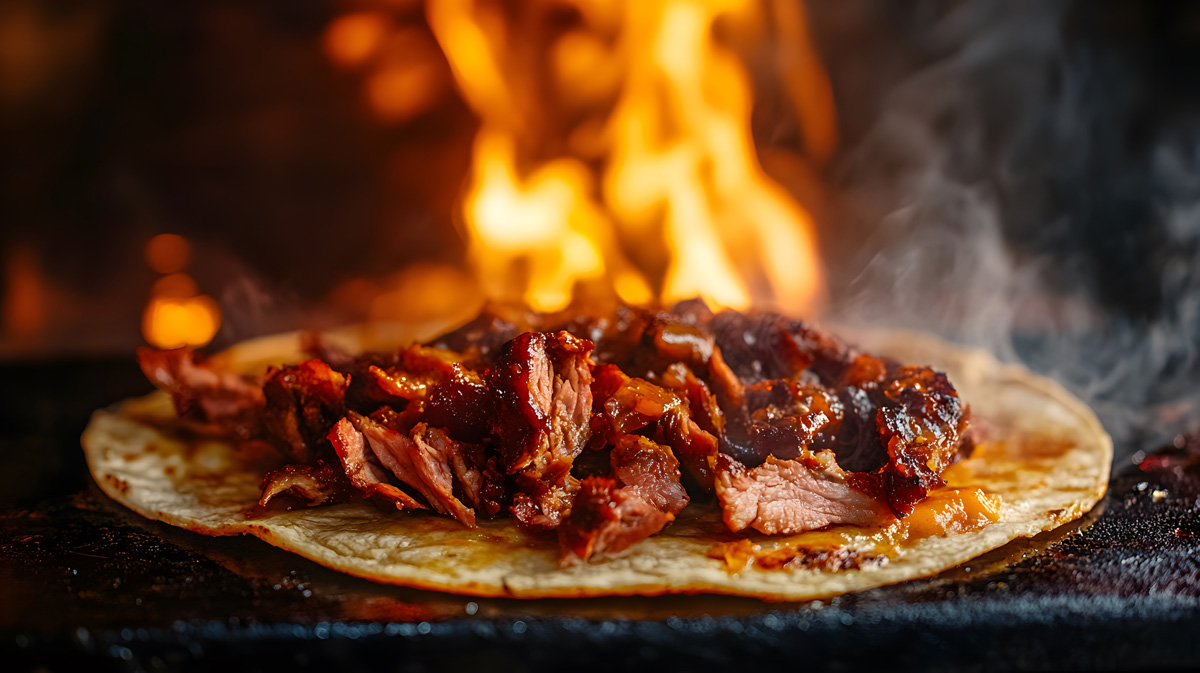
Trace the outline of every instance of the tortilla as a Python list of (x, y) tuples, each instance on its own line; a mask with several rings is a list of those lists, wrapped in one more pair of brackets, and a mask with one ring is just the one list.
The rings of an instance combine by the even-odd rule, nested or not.
[[(264, 466), (219, 437), (205, 437), (177, 423), (169, 396), (161, 391), (96, 412), (81, 439), (94, 480), (109, 497), (142, 515), (207, 535), (249, 534), (338, 571), (380, 582), (468, 595), (529, 598), (716, 593), (784, 600), (818, 599), (936, 574), (1018, 538), (1031, 536), (1083, 516), (1104, 494), (1112, 458), (1112, 442), (1091, 410), (1056, 383), (1015, 365), (1003, 365), (986, 353), (951, 345), (924, 334), (888, 331), (854, 334), (858, 344), (903, 362), (928, 364), (946, 372), (987, 434), (970, 457), (946, 470), (947, 488), (977, 488), (1000, 499), (999, 520), (976, 529), (881, 543), (880, 531), (846, 526), (789, 536), (733, 535), (725, 529), (715, 503), (693, 503), (667, 529), (634, 545), (624, 557), (562, 568), (556, 537), (520, 530), (511, 519), (483, 520), (473, 531), (446, 517), (419, 512), (387, 512), (366, 501), (308, 509), (265, 513), (255, 509)], [(738, 571), (712, 551), (742, 537), (764, 549), (838, 550), (842, 557), (870, 559), (867, 563), (767, 569), (751, 564)], [(218, 356), (224, 364), (238, 371), (261, 371), (266, 364), (301, 360), (298, 334), (262, 338), (241, 344)], [(380, 350), (389, 339), (359, 331), (340, 334), (342, 342)]]

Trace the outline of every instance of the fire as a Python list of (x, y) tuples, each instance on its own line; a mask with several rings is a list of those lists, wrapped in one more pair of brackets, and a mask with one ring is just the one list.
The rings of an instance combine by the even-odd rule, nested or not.
[(195, 281), (183, 271), (191, 260), (191, 244), (184, 238), (174, 234), (160, 234), (150, 239), (145, 248), (147, 264), (158, 273), (165, 274), (156, 281), (151, 290), (151, 298), (143, 311), (142, 332), (147, 342), (160, 348), (196, 347), (206, 345), (214, 338), (221, 325), (221, 311), (215, 300), (208, 296), (200, 294)]
[[(754, 96), (738, 52), (717, 36), (733, 30), (745, 41), (761, 37), (765, 8), (748, 0), (627, 0), (621, 3), (553, 2), (502, 6), (483, 0), (430, 0), (426, 19), (447, 58), (460, 92), (481, 119), (461, 214), (470, 262), (488, 297), (523, 301), (543, 311), (563, 308), (577, 296), (605, 289), (632, 303), (667, 302), (698, 295), (715, 305), (742, 308), (761, 301), (796, 313), (814, 310), (825, 290), (811, 217), (761, 167), (749, 128)], [(775, 20), (789, 22), (781, 34), (795, 42), (788, 57), (805, 65), (787, 79), (788, 95), (813, 97), (814, 105), (801, 108), (804, 143), (818, 160), (826, 158), (836, 140), (827, 88), (806, 36), (802, 6), (776, 7)], [(542, 27), (567, 4), (580, 17), (575, 26), (556, 32)]]

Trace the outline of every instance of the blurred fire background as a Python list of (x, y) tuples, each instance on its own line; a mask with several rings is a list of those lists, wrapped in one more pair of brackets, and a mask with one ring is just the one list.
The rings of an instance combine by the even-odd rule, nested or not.
[[(455, 218), (469, 175), (480, 117), (463, 95), (420, 0), (350, 0), (170, 3), (141, 0), (0, 0), (0, 359), (21, 360), (128, 354), (154, 332), (143, 328), (156, 311), (212, 332), (214, 348), (262, 333), (375, 319), (420, 320), (477, 307), (481, 292), (470, 272), (469, 238)], [(754, 91), (750, 128), (761, 166), (811, 217), (826, 287), (821, 318), (920, 327), (983, 346), (1057, 376), (1096, 405), (1115, 434), (1156, 439), (1196, 423), (1200, 340), (1200, 6), (1191, 3), (1106, 0), (1059, 2), (814, 0), (762, 3), (767, 27), (756, 40), (735, 44)], [(833, 106), (822, 136), (789, 87), (797, 47), (825, 75)], [(580, 3), (561, 3), (513, 32), (517, 42), (580, 20)], [(574, 78), (600, 76), (585, 63)], [(806, 38), (786, 27), (806, 23)]]

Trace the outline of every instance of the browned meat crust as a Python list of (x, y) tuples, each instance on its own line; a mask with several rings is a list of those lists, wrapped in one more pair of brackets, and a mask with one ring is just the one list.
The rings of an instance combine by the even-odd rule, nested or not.
[(345, 395), (348, 384), (347, 379), (320, 360), (311, 359), (294, 366), (273, 370), (268, 373), (262, 387), (265, 403), (263, 414), (263, 426), (269, 440), (292, 461), (303, 463), (327, 456), (328, 443), (325, 438), (330, 428), (345, 412)]
[(930, 490), (943, 485), (942, 473), (966, 447), (969, 411), (945, 376), (926, 367), (904, 365), (862, 353), (810, 325), (767, 312), (713, 312), (696, 300), (664, 313), (624, 307), (609, 315), (544, 316), (494, 306), (476, 320), (432, 342), (387, 353), (352, 355), (311, 334), (303, 343), (318, 358), (269, 372), (260, 385), (209, 368), (189, 351), (138, 351), (146, 376), (171, 394), (181, 417), (216, 426), (243, 440), (269, 440), (291, 463), (263, 479), (263, 500), (310, 506), (341, 501), (354, 492), (399, 509), (431, 509), (473, 527), (477, 516), (512, 516), (522, 527), (558, 531), (565, 564), (614, 555), (667, 526), (690, 501), (717, 502), (731, 531), (753, 529), (766, 534), (791, 533), (843, 523), (868, 524), (906, 515)]
[(512, 511), (522, 524), (537, 529), (556, 528), (569, 510), (577, 483), (569, 474), (573, 460), (582, 451), (591, 435), (592, 383), (591, 343), (561, 331), (556, 333), (528, 332), (508, 343), (487, 377), (493, 400), (492, 430), (498, 451), (499, 467), (512, 478), (515, 488)]

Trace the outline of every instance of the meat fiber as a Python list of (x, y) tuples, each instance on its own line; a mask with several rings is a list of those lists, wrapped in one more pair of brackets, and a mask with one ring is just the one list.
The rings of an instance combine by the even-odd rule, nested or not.
[(764, 534), (790, 534), (813, 530), (836, 524), (868, 525), (889, 520), (891, 515), (886, 506), (870, 495), (848, 485), (845, 475), (828, 454), (823, 458), (808, 458), (800, 460), (780, 460), (770, 457), (760, 466), (749, 469), (727, 456), (720, 456), (717, 461), (716, 492), (723, 511), (724, 521), (731, 531), (738, 532), (750, 527)]
[(550, 333), (529, 332), (506, 344), (498, 361), (487, 377), (494, 405), (491, 430), (498, 449), (499, 465), (505, 474), (513, 475), (516, 491), (513, 496), (513, 512), (524, 525), (541, 529), (555, 528), (570, 508), (571, 496), (577, 486), (569, 474), (572, 463), (586, 445), (591, 434), (592, 382), (591, 342), (577, 338), (566, 332)]
[(343, 418), (337, 422), (331, 430), (328, 437), (350, 482), (363, 493), (365, 497), (374, 497), (390, 503), (398, 509), (427, 509), (424, 505), (389, 481), (388, 471), (381, 464), (378, 456), (367, 448), (367, 442), (363, 433), (353, 425), (349, 419)]
[(638, 490), (642, 497), (651, 502), (657, 509), (672, 515), (679, 514), (690, 500), (680, 481), (679, 463), (669, 447), (664, 446), (644, 437), (633, 435), (625, 435), (616, 441), (610, 453), (610, 458), (613, 476), (624, 486)]
[(411, 437), (398, 433), (366, 417), (351, 413), (351, 420), (365, 438), (379, 462), (394, 474), (397, 479), (419, 493), (430, 507), (440, 513), (452, 516), (468, 527), (475, 527), (475, 512), (464, 505), (453, 494), (453, 470), (450, 465), (452, 449), (446, 435), (421, 423), (414, 427)]

